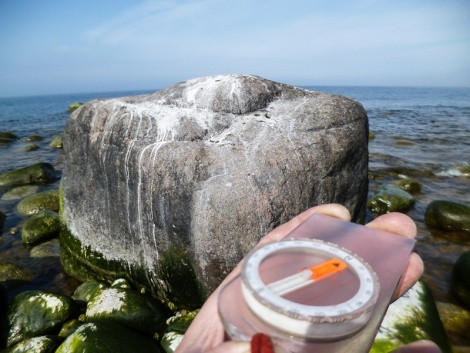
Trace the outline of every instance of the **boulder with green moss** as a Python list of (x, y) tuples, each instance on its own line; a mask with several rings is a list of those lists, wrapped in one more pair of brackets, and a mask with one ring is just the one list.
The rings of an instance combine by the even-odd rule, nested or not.
[(451, 303), (437, 302), (437, 308), (445, 329), (453, 346), (470, 346), (470, 338), (468, 334), (470, 331), (470, 311), (462, 307)]
[(469, 309), (470, 307), (470, 251), (467, 251), (461, 254), (454, 265), (452, 273), (451, 282), (451, 288), (453, 292)]
[(18, 136), (10, 132), (6, 132), (0, 131), (0, 146), (6, 144), (10, 143), (18, 139)]
[(66, 338), (76, 331), (76, 330), (84, 323), (76, 319), (72, 319), (64, 324), (60, 330), (58, 334), (58, 337), (64, 339)]
[(132, 287), (128, 280), (127, 280), (123, 278), (118, 278), (120, 279), (117, 279), (109, 286), (113, 288), (128, 289), (132, 289)]
[(465, 233), (470, 234), (470, 207), (463, 204), (442, 200), (433, 200), (427, 207), (425, 215), (425, 222), (428, 227), (448, 231), (464, 232)]
[(127, 353), (131, 352), (148, 353), (159, 353), (161, 352), (157, 341), (149, 337), (127, 327), (111, 322), (90, 322), (82, 325), (71, 334), (59, 347), (55, 353)]
[(64, 323), (72, 317), (75, 311), (74, 303), (67, 297), (36, 290), (30, 290), (18, 294), (14, 299), (8, 310), (8, 318), (9, 328), (7, 338), (7, 346), (10, 347), (19, 342), (32, 337), (54, 333), (60, 329)]
[(160, 343), (165, 353), (174, 353), (181, 342), (184, 336), (183, 334), (176, 332), (170, 331), (172, 332), (169, 332), (165, 333), (160, 341)]
[(24, 222), (21, 232), (22, 232), (22, 239), (23, 243), (30, 246), (38, 244), (59, 236), (60, 228), (60, 219), (58, 213), (51, 211), (47, 210), (43, 210), (36, 214), (31, 217)]
[(63, 140), (61, 135), (55, 135), (49, 145), (49, 147), (56, 149), (62, 149), (63, 147)]
[(377, 214), (383, 214), (393, 212), (401, 212), (405, 213), (412, 207), (415, 201), (414, 197), (407, 192), (395, 186), (391, 185), (387, 185), (381, 189), (368, 201), (367, 206), (371, 211)]
[(28, 136), (22, 139), (22, 140), (26, 142), (39, 141), (43, 139), (43, 137), (39, 135), (31, 135), (29, 136)]
[(163, 304), (151, 297), (130, 289), (112, 288), (108, 288), (92, 298), (88, 303), (86, 313), (87, 321), (113, 321), (145, 333), (152, 334), (156, 332), (162, 332), (165, 327), (166, 319), (170, 316), (170, 311)]
[(0, 186), (18, 186), (32, 184), (48, 184), (56, 180), (56, 173), (53, 166), (48, 163), (37, 163), (26, 167), (17, 169), (0, 175)]
[(59, 210), (59, 197), (58, 190), (51, 190), (38, 193), (27, 197), (19, 202), (17, 209), (22, 215), (29, 216), (39, 213), (40, 211), (47, 210), (58, 212)]
[(2, 351), (2, 353), (54, 353), (58, 345), (58, 340), (53, 336), (41, 336), (37, 337), (30, 338), (20, 342), (14, 346)]
[(419, 281), (404, 295), (396, 301), (390, 305), (378, 332), (371, 352), (378, 353), (388, 353), (394, 348), (402, 346), (409, 343), (424, 339), (433, 341), (437, 344), (443, 353), (452, 353), (450, 344), (437, 310), (435, 302), (430, 290), (424, 283)]
[(32, 273), (28, 269), (24, 267), (19, 265), (6, 262), (0, 261), (0, 283), (3, 283), (7, 289), (10, 289), (24, 284), (30, 282), (33, 276)]
[(35, 150), (39, 149), (39, 146), (35, 144), (29, 144), (23, 148), (22, 151), (27, 152), (31, 151), (35, 151)]
[(105, 284), (94, 280), (90, 280), (83, 283), (77, 287), (73, 295), (73, 299), (84, 302), (88, 302), (93, 299), (96, 295), (100, 294), (103, 290), (107, 288)]
[(60, 257), (60, 243), (58, 239), (53, 239), (45, 242), (33, 247), (30, 252), (30, 257), (33, 258), (56, 257)]
[(84, 104), (80, 102), (74, 102), (72, 103), (71, 103), (67, 109), (68, 112), (72, 112)]
[(176, 315), (169, 318), (166, 322), (167, 326), (166, 331), (169, 332), (173, 331), (179, 333), (184, 334), (200, 310), (196, 310), (188, 312), (185, 311), (177, 313)]
[(396, 181), (391, 184), (395, 186), (396, 186), (405, 191), (412, 194), (417, 193), (421, 191), (422, 187), (421, 183), (413, 179), (405, 179), (397, 181)]
[(2, 195), (1, 200), (4, 201), (19, 200), (31, 195), (32, 195), (38, 192), (39, 188), (37, 185), (26, 185), (22, 186), (16, 187), (8, 191)]

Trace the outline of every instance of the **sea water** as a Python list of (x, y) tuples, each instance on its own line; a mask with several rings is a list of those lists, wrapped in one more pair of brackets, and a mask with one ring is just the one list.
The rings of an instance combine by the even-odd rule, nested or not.
[[(423, 184), (423, 191), (416, 196), (416, 203), (408, 213), (418, 225), (418, 242), (416, 250), (423, 258), (426, 266), (425, 278), (438, 300), (453, 301), (448, 289), (452, 265), (463, 251), (470, 250), (470, 242), (459, 234), (430, 231), (424, 223), (424, 215), (427, 204), (436, 199), (442, 199), (470, 205), (470, 178), (461, 173), (458, 168), (470, 164), (470, 88), (331, 87), (312, 87), (306, 89), (348, 96), (362, 103), (368, 114), (370, 131), (376, 136), (369, 143), (369, 166), (370, 172), (369, 197), (384, 184), (397, 179), (401, 175), (411, 177)], [(11, 131), (21, 138), (14, 142), (0, 146), (0, 174), (5, 172), (39, 162), (50, 162), (60, 172), (63, 167), (63, 152), (48, 147), (53, 136), (61, 133), (70, 114), (66, 110), (72, 102), (85, 102), (96, 99), (148, 93), (144, 91), (52, 95), (45, 96), (0, 98), (0, 131)], [(29, 250), (22, 245), (20, 233), (9, 234), (8, 230), (19, 227), (24, 220), (15, 210), (17, 202), (0, 201), (0, 210), (8, 215), (0, 239), (0, 261), (19, 263), (32, 270), (35, 275), (29, 284), (16, 289), (12, 293), (34, 288), (48, 290), (59, 293), (70, 294), (78, 283), (63, 273), (58, 258), (34, 259), (29, 256)], [(32, 142), (40, 147), (36, 151), (24, 152), (23, 148), (29, 143), (21, 140), (31, 135), (41, 135), (43, 140)], [(58, 181), (51, 185), (41, 187), (41, 191), (58, 187)], [(373, 214), (367, 213), (367, 221), (373, 220)]]

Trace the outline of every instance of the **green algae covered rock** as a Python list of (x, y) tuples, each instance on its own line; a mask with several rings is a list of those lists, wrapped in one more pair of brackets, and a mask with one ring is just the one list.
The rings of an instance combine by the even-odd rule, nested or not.
[(22, 139), (26, 142), (39, 141), (43, 139), (43, 137), (39, 135), (31, 135), (29, 136), (28, 136)]
[(87, 303), (91, 300), (97, 295), (101, 293), (105, 288), (106, 290), (106, 285), (100, 282), (94, 280), (90, 280), (83, 283), (79, 286), (76, 289), (73, 295), (73, 299), (80, 301), (87, 302)]
[(74, 102), (72, 103), (71, 103), (67, 109), (68, 112), (72, 112), (78, 108), (82, 105), (84, 104), (80, 102)]
[(60, 243), (58, 239), (54, 239), (40, 244), (32, 248), (30, 252), (30, 257), (34, 258), (53, 257), (59, 257), (60, 255)]
[(412, 195), (405, 191), (395, 186), (391, 185), (387, 185), (381, 189), (368, 201), (367, 206), (371, 211), (377, 214), (382, 214), (394, 212), (407, 212), (413, 205), (415, 201)]
[(49, 145), (49, 147), (56, 149), (63, 149), (63, 140), (61, 135), (55, 135)]
[(26, 167), (17, 169), (0, 175), (0, 186), (18, 186), (32, 184), (47, 184), (52, 182), (56, 179), (55, 175), (55, 171), (52, 165), (48, 163), (38, 163)]
[(137, 330), (150, 334), (157, 332), (162, 332), (165, 326), (165, 322), (170, 314), (169, 310), (162, 304), (151, 297), (139, 293), (133, 290), (116, 288), (108, 288), (92, 298), (88, 303), (86, 313), (87, 321), (94, 321), (110, 320)]
[(37, 290), (30, 290), (18, 294), (14, 299), (8, 310), (8, 316), (9, 328), (7, 338), (7, 346), (9, 347), (28, 338), (54, 333), (60, 329), (63, 324), (71, 318), (75, 311), (74, 303), (67, 297), (53, 294)]
[(470, 310), (466, 310), (466, 309), (457, 305), (450, 303), (437, 302), (437, 308), (445, 329), (449, 337), (450, 342), (455, 346), (470, 346), (470, 338), (468, 334), (470, 331)]
[(461, 254), (454, 265), (452, 273), (451, 282), (451, 288), (453, 293), (470, 309), (470, 251), (467, 251)]
[(8, 132), (0, 131), (0, 141), (3, 141), (7, 142), (12, 141), (18, 139), (18, 136), (10, 132)]
[(160, 353), (159, 345), (155, 340), (131, 329), (115, 323), (109, 322), (90, 322), (82, 325), (65, 340), (57, 349), (55, 353), (127, 353), (131, 352), (148, 353)]
[(470, 233), (470, 207), (462, 204), (443, 200), (433, 200), (427, 207), (425, 215), (425, 222), (428, 227), (443, 230)]
[(76, 319), (74, 319), (65, 323), (58, 334), (58, 337), (61, 338), (65, 339), (66, 338), (76, 331), (83, 323)]
[(161, 345), (165, 353), (174, 353), (181, 342), (184, 336), (185, 335), (175, 332), (168, 332), (163, 335), (163, 336), (160, 342)]
[(59, 197), (58, 190), (51, 190), (38, 193), (27, 197), (19, 202), (17, 209), (22, 215), (29, 216), (36, 214), (43, 210), (48, 210), (56, 212), (60, 211), (59, 210)]
[(60, 219), (58, 213), (49, 210), (41, 211), (30, 218), (26, 220), (22, 228), (22, 239), (23, 243), (30, 246), (46, 241), (50, 239), (58, 236), (60, 231)]
[(52, 336), (40, 336), (38, 337), (34, 337), (20, 342), (12, 347), (2, 351), (2, 353), (54, 353), (56, 348), (58, 344), (57, 339)]
[(418, 281), (406, 294), (390, 305), (385, 316), (377, 335), (371, 352), (378, 353), (388, 353), (392, 349), (422, 339), (430, 340), (437, 344), (443, 353), (452, 353), (450, 344), (437, 310), (436, 304), (429, 288), (423, 282)]
[(22, 151), (26, 152), (33, 151), (39, 149), (39, 146), (35, 144), (29, 144), (23, 148)]
[(31, 281), (33, 275), (29, 270), (23, 267), (18, 265), (0, 261), (0, 283), (3, 283), (5, 285), (6, 289), (10, 289), (24, 284)]
[(131, 289), (132, 287), (130, 283), (125, 279), (124, 278), (120, 278), (118, 279), (117, 279), (112, 283), (110, 287), (115, 288), (127, 289)]
[(8, 191), (2, 195), (1, 200), (4, 201), (19, 200), (31, 195), (32, 195), (38, 192), (39, 188), (37, 185), (26, 185), (22, 186), (16, 187)]
[(391, 184), (395, 186), (396, 186), (405, 191), (412, 194), (420, 192), (422, 188), (422, 185), (417, 181), (413, 179), (405, 179), (397, 181), (396, 181)]
[(195, 311), (187, 312), (181, 312), (177, 313), (177, 315), (170, 317), (166, 322), (167, 326), (166, 331), (169, 332), (173, 331), (179, 333), (184, 334), (196, 316), (198, 314), (199, 310), (193, 310)]

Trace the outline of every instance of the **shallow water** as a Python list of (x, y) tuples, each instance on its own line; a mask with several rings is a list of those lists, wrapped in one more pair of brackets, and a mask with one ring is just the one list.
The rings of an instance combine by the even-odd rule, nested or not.
[[(454, 301), (448, 290), (452, 265), (463, 251), (470, 250), (470, 237), (457, 234), (432, 232), (424, 225), (424, 213), (428, 203), (436, 199), (441, 199), (470, 204), (470, 178), (463, 176), (454, 167), (470, 164), (470, 89), (432, 88), (337, 87), (309, 87), (310, 89), (349, 96), (361, 102), (368, 113), (371, 131), (376, 135), (369, 145), (370, 159), (369, 165), (371, 173), (375, 178), (370, 181), (369, 196), (385, 183), (397, 179), (397, 172), (411, 176), (423, 184), (423, 191), (415, 197), (417, 201), (408, 214), (416, 221), (419, 233), (416, 251), (423, 257), (426, 267), (424, 278), (431, 287), (437, 300)], [(43, 140), (35, 143), (40, 147), (37, 151), (25, 152), (21, 150), (30, 142), (24, 142), (20, 139), (10, 144), (0, 146), (0, 173), (39, 162), (51, 162), (60, 173), (63, 161), (62, 151), (51, 149), (48, 145), (54, 136), (62, 131), (69, 114), (65, 110), (74, 101), (84, 102), (94, 99), (145, 93), (136, 91), (107, 93), (13, 98), (0, 98), (0, 131), (12, 131), (21, 138), (35, 134), (43, 136)], [(32, 283), (9, 292), (10, 296), (26, 289), (36, 288), (69, 295), (79, 283), (62, 272), (57, 256), (34, 260), (29, 255), (29, 249), (22, 245), (20, 234), (8, 235), (7, 230), (20, 226), (24, 219), (15, 210), (17, 201), (0, 201), (0, 209), (8, 215), (0, 241), (0, 260), (23, 264), (35, 273)], [(41, 187), (40, 191), (59, 187), (57, 182), (51, 185)], [(367, 213), (367, 221), (373, 220), (373, 214)]]

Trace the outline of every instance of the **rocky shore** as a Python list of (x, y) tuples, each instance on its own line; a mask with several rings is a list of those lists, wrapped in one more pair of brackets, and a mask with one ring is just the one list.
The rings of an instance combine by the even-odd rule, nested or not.
[[(78, 265), (68, 261), (59, 248), (59, 242), (67, 238), (63, 217), (62, 191), (58, 187), (60, 172), (54, 165), (42, 162), (20, 168), (0, 175), (0, 226), (4, 239), (21, 239), (28, 261), (22, 264), (4, 260), (0, 253), (0, 348), (4, 353), (35, 352), (39, 353), (66, 352), (129, 352), (138, 347), (140, 352), (173, 352), (196, 313), (199, 299), (187, 302), (156, 299), (151, 290), (119, 276), (118, 270), (109, 277), (97, 274), (95, 280), (77, 281), (67, 276), (63, 281), (73, 282), (74, 292), (61, 293), (27, 287), (33, 278), (43, 277), (50, 267), (31, 266), (31, 259), (44, 258), (57, 260), (61, 254), (63, 267)], [(444, 352), (470, 352), (470, 341), (467, 335), (470, 329), (470, 251), (463, 251), (448, 274), (449, 281), (442, 290), (442, 277), (426, 274), (423, 283), (419, 283), (403, 300), (392, 305), (371, 352), (386, 352), (405, 343), (423, 338), (435, 340)], [(457, 244), (467, 244), (470, 236), (470, 208), (466, 205), (445, 200), (433, 200), (421, 211), (416, 205), (427, 191), (425, 181), (432, 177), (432, 172), (404, 169), (369, 173), (370, 186), (367, 206), (371, 217), (394, 211), (408, 213), (426, 226), (435, 236), (450, 239)], [(0, 144), (7, 144), (24, 139), (23, 144), (41, 139), (36, 135), (20, 137), (10, 132), (0, 132)], [(61, 154), (62, 140), (58, 137), (50, 141), (51, 152)], [(469, 178), (464, 173), (469, 167), (461, 165), (462, 178)], [(4, 227), (7, 218), (18, 220), (10, 223), (8, 229)], [(13, 211), (4, 209), (5, 205), (14, 205)], [(166, 258), (170, 265), (172, 260), (171, 256)], [(418, 239), (417, 252), (421, 248)]]

